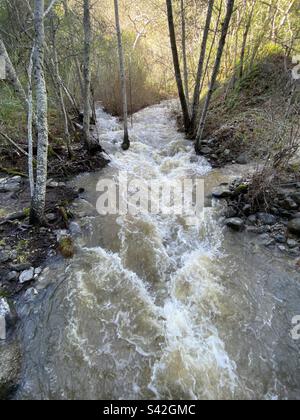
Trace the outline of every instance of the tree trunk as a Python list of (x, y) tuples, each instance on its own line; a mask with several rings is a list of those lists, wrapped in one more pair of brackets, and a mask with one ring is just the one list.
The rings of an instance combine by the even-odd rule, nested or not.
[(62, 80), (60, 74), (59, 67), (59, 63), (56, 45), (56, 31), (53, 20), (53, 15), (51, 20), (52, 32), (52, 43), (53, 59), (54, 73), (53, 75), (54, 83), (62, 114), (64, 123), (64, 139), (67, 147), (68, 153), (69, 158), (72, 158), (71, 139), (69, 128), (69, 122), (70, 120), (66, 109), (65, 102), (64, 93), (61, 81)]
[(19, 98), (24, 109), (27, 114), (28, 111), (28, 103), (26, 94), (24, 89), (17, 75), (14, 67), (7, 52), (6, 48), (3, 42), (0, 37), (0, 55), (4, 57), (6, 64), (6, 79), (12, 86), (15, 92)]
[(91, 111), (90, 104), (91, 78), (90, 54), (91, 36), (91, 30), (90, 7), (90, 0), (84, 0), (84, 16), (83, 20), (84, 32), (84, 54), (83, 65), (84, 87), (84, 96), (83, 100), (84, 106), (83, 129), (83, 139), (86, 147), (88, 151), (91, 151), (90, 124)]
[(190, 108), (189, 97), (189, 85), (188, 64), (187, 58), (186, 39), (186, 26), (185, 7), (184, 0), (181, 0), (181, 13), (182, 33), (182, 46), (183, 64), (184, 82), (184, 86), (186, 99), (188, 106), (188, 108)]
[(253, 16), (255, 8), (256, 2), (256, 0), (253, 0), (252, 5), (252, 7), (250, 13), (245, 29), (243, 36), (243, 41), (242, 45), (240, 61), (240, 65), (239, 78), (242, 79), (244, 74), (245, 57), (246, 53), (247, 42), (249, 33), (251, 26)]
[(30, 220), (32, 224), (42, 224), (44, 221), (44, 215), (46, 196), (47, 170), (48, 146), (48, 124), (47, 115), (48, 109), (46, 85), (43, 66), (44, 66), (44, 44), (45, 40), (44, 25), (44, 0), (35, 0), (34, 5), (35, 48), (34, 53), (34, 72), (36, 95), (37, 117), (37, 129), (38, 137), (36, 182), (31, 209)]
[(211, 21), (213, 12), (214, 0), (210, 0), (208, 6), (207, 16), (203, 36), (198, 68), (194, 93), (192, 112), (191, 123), (191, 134), (194, 134), (196, 127), (197, 112), (198, 112), (200, 98), (201, 92), (200, 86), (203, 75), (203, 69), (205, 61), (206, 50)]
[(213, 71), (209, 89), (204, 106), (202, 114), (197, 133), (196, 140), (195, 149), (198, 154), (200, 152), (201, 142), (203, 134), (207, 116), (211, 100), (219, 71), (220, 70), (221, 62), (222, 57), (229, 27), (231, 19), (233, 12), (235, 0), (227, 0), (227, 7), (226, 16), (222, 26), (221, 37), (219, 43), (218, 49)]
[(127, 94), (126, 83), (125, 64), (123, 48), (122, 41), (122, 37), (120, 24), (119, 13), (119, 7), (118, 0), (114, 0), (116, 28), (118, 43), (119, 60), (120, 70), (121, 85), (122, 93), (123, 111), (124, 125), (124, 137), (122, 146), (123, 150), (128, 150), (130, 146), (130, 142), (128, 130), (128, 111)]
[(33, 161), (33, 132), (32, 128), (33, 120), (33, 101), (32, 76), (33, 68), (34, 46), (33, 48), (30, 57), (28, 69), (27, 71), (28, 75), (28, 103), (27, 124), (27, 128), (28, 150), (28, 170), (30, 187), (31, 199), (33, 198), (35, 186), (34, 178)]
[(168, 20), (169, 29), (171, 46), (173, 58), (173, 61), (178, 92), (180, 100), (183, 116), (185, 132), (186, 130), (187, 134), (190, 130), (190, 119), (188, 107), (186, 97), (184, 91), (183, 83), (181, 74), (179, 58), (177, 46), (173, 15), (172, 0), (166, 0)]

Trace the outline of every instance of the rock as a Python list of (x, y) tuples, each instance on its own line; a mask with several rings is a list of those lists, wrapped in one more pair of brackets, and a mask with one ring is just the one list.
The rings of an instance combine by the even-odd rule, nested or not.
[(278, 245), (278, 249), (282, 252), (286, 252), (287, 250), (285, 246), (283, 245)]
[(251, 206), (250, 204), (246, 204), (243, 208), (243, 212), (245, 215), (249, 215), (251, 212)]
[(273, 215), (268, 213), (258, 213), (257, 216), (258, 220), (262, 222), (263, 224), (268, 225), (272, 225), (276, 224), (277, 220), (276, 216)]
[(233, 207), (229, 206), (226, 210), (225, 213), (226, 218), (232, 218), (237, 216), (237, 210)]
[(288, 239), (287, 244), (290, 249), (293, 249), (299, 246), (299, 243), (297, 241), (290, 239)]
[(55, 214), (54, 213), (50, 213), (46, 215), (46, 218), (48, 222), (54, 222), (57, 218)]
[(297, 210), (298, 206), (295, 202), (294, 200), (289, 197), (287, 197), (283, 202), (281, 205), (284, 209), (289, 210)]
[(10, 268), (14, 271), (20, 272), (28, 270), (32, 267), (31, 266), (29, 263), (26, 263), (24, 264), (10, 265)]
[(19, 376), (21, 365), (21, 358), (19, 346), (15, 343), (10, 344), (5, 344), (0, 347), (0, 400), (6, 400), (10, 395), (17, 388)]
[(0, 263), (2, 264), (8, 262), (10, 260), (10, 256), (6, 253), (2, 252), (0, 252)]
[(276, 235), (275, 238), (275, 240), (277, 243), (284, 244), (286, 243), (286, 237), (283, 235)]
[(299, 206), (300, 206), (300, 192), (295, 192), (297, 193), (292, 194), (292, 196), (291, 196), (295, 203)]
[(18, 273), (16, 271), (12, 271), (10, 272), (9, 272), (6, 278), (7, 281), (9, 282), (14, 281), (18, 279)]
[(258, 232), (259, 234), (270, 233), (272, 229), (271, 228), (271, 227), (267, 225), (263, 225), (263, 226), (258, 227)]
[(63, 257), (68, 259), (73, 258), (74, 254), (75, 254), (75, 250), (73, 241), (71, 237), (63, 237), (59, 242), (59, 248), (58, 248)]
[(17, 176), (13, 177), (9, 177), (0, 179), (0, 192), (17, 192), (20, 190), (21, 184), (21, 180), (22, 180), (20, 176)]
[(288, 231), (291, 233), (296, 235), (300, 237), (300, 218), (299, 218), (291, 220), (288, 224)]
[(34, 272), (35, 275), (40, 275), (42, 273), (42, 269), (43, 268), (39, 267), (35, 269)]
[(22, 272), (19, 278), (19, 282), (22, 284), (32, 281), (34, 278), (34, 268), (31, 267), (30, 269)]
[(248, 192), (248, 188), (249, 188), (248, 184), (242, 183), (240, 184), (235, 188), (234, 195), (245, 194)]
[(201, 148), (200, 153), (204, 155), (210, 155), (208, 154), (212, 153), (212, 149), (210, 147), (206, 146), (205, 146)]
[(259, 233), (259, 229), (257, 227), (253, 226), (248, 226), (246, 227), (247, 231), (247, 232), (257, 234)]
[(265, 233), (265, 234), (260, 235), (259, 240), (262, 246), (263, 245), (267, 247), (269, 247), (275, 244), (275, 240), (269, 236), (269, 235)]
[(292, 248), (294, 249), (289, 249), (289, 254), (293, 256), (298, 256), (299, 254), (299, 249), (297, 248)]
[(34, 288), (30, 288), (27, 290), (26, 291), (24, 295), (24, 299), (28, 301), (30, 301), (34, 299), (38, 294), (38, 291)]
[(236, 162), (237, 163), (241, 165), (246, 165), (248, 162), (248, 157), (246, 153), (241, 154), (237, 159)]
[(251, 225), (255, 225), (257, 221), (257, 219), (256, 215), (250, 215), (247, 220), (247, 224), (248, 223)]
[(245, 228), (243, 220), (239, 218), (230, 218), (225, 221), (226, 226), (232, 229), (233, 230), (237, 231), (241, 231)]
[(231, 152), (231, 150), (229, 149), (225, 149), (223, 154), (225, 155), (223, 156), (230, 156)]
[(232, 196), (232, 191), (230, 191), (229, 187), (224, 186), (220, 186), (212, 192), (212, 196), (215, 198), (219, 199), (223, 199), (228, 198)]
[(71, 222), (69, 226), (70, 234), (71, 232), (72, 236), (76, 236), (81, 235), (82, 232), (80, 227), (78, 223), (74, 222)]
[(59, 183), (54, 181), (51, 181), (46, 185), (50, 188), (57, 188), (59, 187)]

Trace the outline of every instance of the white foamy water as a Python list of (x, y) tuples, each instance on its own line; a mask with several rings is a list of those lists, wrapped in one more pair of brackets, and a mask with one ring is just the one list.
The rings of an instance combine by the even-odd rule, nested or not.
[[(83, 233), (77, 240), (77, 253), (72, 262), (55, 262), (45, 276), (50, 284), (33, 302), (29, 302), (23, 310), (27, 315), (22, 332), (26, 353), (22, 385), (19, 392), (18, 398), (105, 399), (214, 399), (289, 397), (298, 381), (298, 375), (286, 383), (280, 372), (283, 348), (274, 357), (274, 347), (279, 345), (270, 314), (277, 310), (279, 289), (266, 291), (265, 260), (252, 261), (243, 241), (238, 235), (225, 237), (219, 218), (219, 208), (207, 208), (196, 224), (189, 227), (184, 217), (160, 215), (99, 216), (94, 208), (97, 200), (96, 185), (101, 176), (116, 179), (119, 171), (127, 171), (130, 179), (165, 181), (204, 176), (211, 184), (211, 168), (205, 159), (195, 157), (192, 144), (177, 132), (175, 123), (171, 117), (173, 103), (168, 102), (143, 110), (135, 115), (130, 133), (132, 145), (128, 152), (121, 151), (122, 131), (119, 122), (98, 109), (101, 143), (111, 158), (111, 164), (99, 174), (86, 174), (75, 180), (75, 184), (86, 189), (85, 196), (75, 204), (77, 210), (87, 215), (79, 220)], [(294, 282), (288, 297), (300, 293)], [(282, 275), (276, 271), (274, 281)]]

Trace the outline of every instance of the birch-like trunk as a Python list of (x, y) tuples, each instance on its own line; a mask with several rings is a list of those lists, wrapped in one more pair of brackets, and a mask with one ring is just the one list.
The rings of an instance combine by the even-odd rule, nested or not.
[(24, 89), (18, 77), (14, 67), (7, 52), (5, 45), (1, 38), (0, 39), (0, 55), (5, 58), (6, 66), (6, 80), (13, 88), (16, 94), (19, 98), (22, 105), (26, 113), (28, 112), (28, 102), (26, 94)]
[(28, 150), (28, 169), (29, 179), (31, 198), (32, 200), (34, 193), (35, 185), (34, 181), (33, 158), (33, 132), (32, 128), (33, 120), (33, 99), (32, 78), (33, 66), (34, 46), (31, 53), (27, 72), (28, 74), (28, 103), (27, 124), (27, 128)]
[(202, 114), (197, 133), (196, 140), (195, 149), (198, 154), (200, 152), (201, 144), (202, 139), (206, 121), (208, 112), (214, 89), (220, 69), (221, 63), (222, 58), (227, 36), (230, 23), (233, 12), (235, 0), (227, 0), (227, 9), (225, 19), (222, 26), (221, 35), (217, 52), (217, 54), (214, 66), (210, 84), (209, 89), (203, 109)]
[(120, 24), (119, 11), (119, 7), (118, 0), (114, 0), (115, 12), (115, 16), (116, 28), (118, 44), (119, 59), (120, 73), (121, 84), (122, 94), (123, 109), (124, 129), (124, 137), (122, 146), (123, 150), (128, 150), (130, 146), (130, 142), (128, 130), (128, 105), (127, 94), (126, 79), (125, 64), (123, 47), (122, 42), (122, 36)]
[(45, 40), (44, 23), (44, 0), (35, 0), (34, 5), (35, 48), (34, 53), (34, 74), (36, 94), (37, 120), (37, 132), (38, 136), (37, 153), (37, 159), (36, 182), (31, 209), (30, 220), (32, 224), (42, 224), (44, 221), (44, 215), (46, 196), (47, 170), (48, 146), (48, 124), (47, 115), (48, 109), (46, 85), (44, 71), (44, 44)]
[(179, 58), (176, 39), (173, 14), (172, 0), (166, 0), (168, 20), (169, 29), (171, 46), (175, 74), (178, 92), (180, 100), (183, 116), (185, 132), (190, 132), (190, 119), (188, 106), (187, 101), (184, 90), (182, 78), (181, 73)]
[(194, 134), (196, 127), (196, 123), (198, 110), (199, 106), (201, 91), (201, 81), (203, 77), (203, 72), (205, 61), (206, 52), (209, 33), (212, 17), (213, 12), (214, 0), (209, 0), (208, 8), (205, 26), (203, 36), (200, 55), (199, 60), (194, 93), (192, 110), (191, 123), (191, 134)]

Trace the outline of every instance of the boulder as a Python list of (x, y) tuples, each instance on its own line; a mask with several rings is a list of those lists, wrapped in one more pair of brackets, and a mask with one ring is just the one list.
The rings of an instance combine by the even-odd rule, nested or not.
[(20, 190), (21, 184), (21, 180), (22, 180), (20, 176), (15, 176), (13, 177), (9, 177), (0, 179), (0, 191), (1, 193), (10, 192), (17, 192)]
[(300, 218), (299, 218), (291, 220), (288, 224), (288, 231), (291, 233), (296, 235), (300, 237)]
[(226, 226), (236, 231), (240, 231), (244, 230), (245, 227), (244, 222), (242, 219), (238, 218), (230, 218), (225, 221)]
[(271, 214), (267, 213), (258, 213), (257, 216), (258, 220), (264, 224), (265, 225), (272, 225), (276, 224), (277, 220), (277, 217)]
[(21, 356), (19, 347), (17, 343), (13, 343), (9, 344), (1, 344), (0, 347), (0, 400), (5, 400), (9, 398), (10, 394), (16, 390), (18, 384), (19, 376), (21, 365)]
[(248, 162), (248, 157), (246, 153), (241, 154), (237, 159), (236, 162), (237, 163), (241, 165), (246, 165)]
[(14, 281), (18, 279), (18, 273), (16, 271), (12, 271), (8, 273), (6, 277), (6, 280), (9, 282)]
[(300, 192), (295, 192), (297, 193), (292, 194), (292, 198), (297, 205), (300, 205)]
[(247, 223), (251, 225), (255, 225), (257, 221), (257, 219), (256, 215), (250, 215), (247, 220)]
[(34, 268), (31, 267), (29, 270), (26, 270), (22, 272), (19, 278), (19, 282), (22, 284), (32, 281), (34, 278)]
[(77, 236), (81, 235), (82, 232), (80, 227), (78, 223), (74, 222), (71, 222), (69, 226), (69, 230), (72, 236)]
[(299, 246), (299, 243), (296, 241), (292, 239), (288, 239), (287, 244), (290, 249), (293, 249)]
[(231, 192), (228, 186), (221, 186), (212, 191), (212, 196), (215, 198), (219, 199), (223, 199), (230, 198), (232, 195), (232, 190)]
[(297, 210), (298, 206), (294, 200), (292, 198), (288, 197), (283, 201), (282, 206), (283, 208), (287, 210)]
[(212, 153), (212, 149), (210, 147), (206, 146), (205, 146), (201, 148), (200, 153), (204, 155), (208, 155)]
[(0, 251), (0, 263), (3, 264), (9, 261), (10, 260), (10, 256), (7, 253)]
[(275, 240), (277, 243), (284, 244), (286, 243), (286, 237), (283, 235), (279, 234), (275, 236)]

